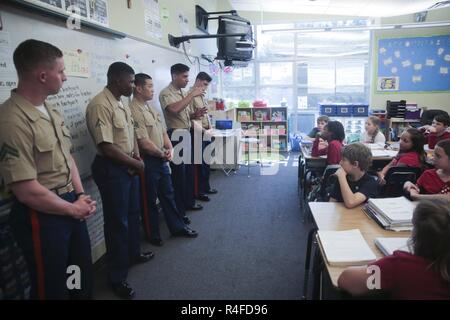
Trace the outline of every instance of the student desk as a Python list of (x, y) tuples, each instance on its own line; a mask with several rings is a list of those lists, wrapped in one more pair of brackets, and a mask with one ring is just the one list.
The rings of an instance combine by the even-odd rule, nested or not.
[[(374, 240), (378, 237), (409, 237), (412, 232), (401, 232), (387, 231), (382, 228), (362, 211), (362, 205), (352, 209), (346, 209), (343, 203), (329, 202), (310, 202), (309, 204), (313, 218), (314, 223), (316, 227), (310, 232), (308, 241), (307, 254), (311, 254), (312, 241), (316, 230), (331, 230), (336, 231), (352, 229), (359, 229), (362, 235), (372, 250), (378, 259), (384, 256), (376, 246)], [(337, 288), (337, 281), (340, 275), (346, 267), (342, 267), (330, 266), (324, 258), (324, 264), (332, 282), (333, 286)], [(304, 297), (306, 297), (307, 284), (309, 265), (305, 268), (305, 278)], [(306, 262), (309, 264), (310, 259), (307, 255)]]

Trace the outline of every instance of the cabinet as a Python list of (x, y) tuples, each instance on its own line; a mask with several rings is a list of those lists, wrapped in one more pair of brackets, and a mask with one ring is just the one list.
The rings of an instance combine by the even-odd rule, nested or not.
[(418, 119), (413, 119), (395, 118), (391, 118), (386, 120), (388, 129), (387, 131), (387, 135), (386, 137), (387, 141), (398, 141), (402, 133), (409, 128), (413, 127), (417, 127), (420, 126), (420, 120)]
[(236, 108), (236, 121), (240, 123), (243, 131), (243, 136), (252, 137), (257, 137), (260, 141), (260, 151), (288, 151), (288, 134), (287, 107), (249, 107), (247, 108)]

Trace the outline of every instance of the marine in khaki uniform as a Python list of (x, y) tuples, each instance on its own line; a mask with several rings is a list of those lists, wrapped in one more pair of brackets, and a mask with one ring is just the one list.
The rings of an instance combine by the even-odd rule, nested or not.
[[(23, 252), (30, 272), (32, 299), (43, 299), (92, 298), (92, 267), (90, 242), (85, 219), (89, 218), (96, 210), (96, 204), (89, 196), (85, 195), (77, 167), (70, 153), (71, 143), (70, 133), (61, 115), (55, 107), (45, 102), (47, 96), (58, 93), (65, 80), (63, 55), (59, 49), (48, 43), (30, 39), (21, 43), (16, 49), (13, 57), (19, 80), (17, 89), (13, 90), (10, 98), (0, 106), (0, 174), (15, 197), (10, 214), (10, 221), (15, 238)], [(81, 278), (79, 289), (69, 289), (67, 285), (68, 265), (78, 265)]]
[(141, 156), (143, 157), (145, 164), (145, 173), (142, 177), (141, 181), (142, 199), (147, 199), (144, 202), (143, 219), (144, 229), (150, 243), (159, 246), (163, 244), (160, 234), (158, 212), (156, 201), (159, 198), (168, 228), (171, 234), (175, 236), (196, 237), (197, 233), (189, 228), (183, 221), (183, 217), (179, 212), (176, 206), (174, 191), (171, 180), (169, 162), (171, 160), (173, 148), (162, 121), (160, 113), (147, 103), (153, 98), (153, 83), (151, 77), (143, 73), (135, 75), (135, 85), (133, 99), (129, 107), (132, 113), (135, 124), (135, 130)]
[[(210, 166), (205, 161), (203, 153), (205, 149), (211, 142), (212, 128), (208, 114), (204, 113), (199, 119), (195, 119), (191, 121), (195, 132), (194, 139), (202, 139), (199, 145), (203, 146), (201, 150), (202, 164), (194, 164), (194, 194), (197, 199), (204, 201), (209, 201), (210, 199), (207, 194), (215, 194), (219, 192), (215, 189), (212, 189), (209, 182), (210, 172)], [(190, 92), (197, 88), (202, 88), (206, 91), (212, 79), (206, 72), (200, 72), (197, 76), (194, 85), (190, 90)], [(194, 98), (191, 103), (190, 112), (194, 113), (196, 110), (200, 110), (207, 107), (207, 103), (203, 94)]]
[[(161, 91), (159, 96), (160, 104), (164, 114), (168, 130), (168, 134), (174, 147), (181, 142), (172, 137), (174, 130), (180, 130), (191, 131), (191, 120), (200, 117), (207, 110), (201, 109), (193, 113), (189, 113), (189, 108), (190, 104), (195, 97), (203, 94), (204, 90), (201, 88), (197, 88), (188, 94), (184, 93), (182, 89), (186, 87), (188, 83), (189, 73), (189, 67), (183, 64), (176, 64), (171, 67), (171, 73), (172, 81), (166, 88)], [(190, 223), (189, 219), (185, 215), (185, 210), (199, 210), (203, 207), (195, 203), (194, 194), (193, 168), (191, 159), (190, 163), (185, 163), (175, 164), (172, 160), (171, 164), (172, 172), (172, 178), (175, 191), (175, 196), (177, 207), (180, 212), (184, 217), (185, 223)], [(191, 150), (182, 150), (186, 152)]]
[(95, 96), (86, 108), (86, 119), (89, 132), (97, 148), (97, 155), (92, 165), (92, 174), (101, 194), (104, 219), (104, 230), (106, 245), (109, 282), (113, 290), (119, 297), (129, 299), (134, 296), (134, 291), (126, 281), (129, 266), (136, 263), (143, 263), (154, 257), (152, 252), (140, 253), (139, 219), (140, 209), (138, 173), (143, 172), (144, 164), (140, 159), (134, 133), (134, 123), (129, 109), (122, 104), (120, 100), (121, 96), (129, 97), (132, 92), (134, 77), (134, 70), (125, 63), (115, 62), (109, 67), (107, 75), (108, 83), (101, 93)]

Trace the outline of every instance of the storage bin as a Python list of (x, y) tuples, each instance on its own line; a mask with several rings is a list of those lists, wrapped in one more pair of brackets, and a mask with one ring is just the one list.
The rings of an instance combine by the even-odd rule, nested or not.
[(353, 111), (353, 106), (351, 105), (337, 105), (336, 108), (336, 115), (339, 116), (351, 116)]
[(324, 105), (321, 104), (319, 105), (320, 109), (320, 115), (335, 116), (336, 114), (336, 105), (328, 105), (330, 104)]
[(352, 115), (355, 116), (368, 116), (369, 112), (369, 106), (367, 105), (353, 105), (352, 108)]

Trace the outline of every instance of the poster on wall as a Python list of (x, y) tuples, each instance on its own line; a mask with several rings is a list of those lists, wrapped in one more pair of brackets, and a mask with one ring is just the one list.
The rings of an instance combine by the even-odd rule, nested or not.
[(43, 8), (47, 10), (65, 14), (65, 15), (69, 16), (79, 15), (82, 20), (93, 23), (108, 27), (109, 25), (108, 11), (107, 0), (23, 0), (26, 2), (31, 3), (39, 7)]
[(450, 35), (442, 35), (438, 36), (419, 37), (409, 38), (401, 38), (379, 39), (378, 44), (377, 91), (404, 92), (437, 91), (450, 91), (450, 77), (449, 73), (450, 65)]
[(144, 14), (144, 18), (145, 30), (146, 34), (153, 38), (161, 40), (162, 39), (162, 35), (161, 16), (160, 11), (159, 0), (144, 0), (144, 8), (145, 6)]

